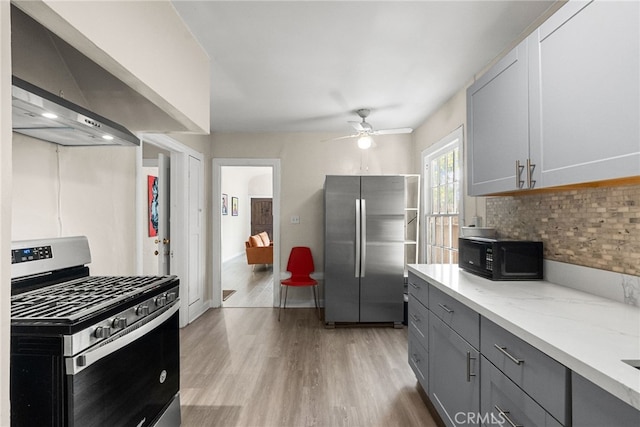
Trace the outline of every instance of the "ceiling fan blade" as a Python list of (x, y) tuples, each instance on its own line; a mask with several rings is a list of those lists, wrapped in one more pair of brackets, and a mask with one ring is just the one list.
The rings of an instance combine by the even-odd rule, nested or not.
[(413, 132), (413, 128), (399, 128), (395, 129), (386, 129), (374, 131), (371, 133), (374, 135), (380, 135), (401, 134), (408, 134)]
[(322, 140), (322, 142), (332, 141), (346, 139), (359, 137), (361, 135), (357, 134), (353, 134), (355, 135), (350, 135), (333, 138)]

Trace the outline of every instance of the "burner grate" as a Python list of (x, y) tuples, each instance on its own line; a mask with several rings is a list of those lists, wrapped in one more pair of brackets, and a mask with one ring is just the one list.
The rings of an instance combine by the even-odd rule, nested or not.
[(170, 279), (170, 277), (162, 276), (92, 276), (58, 284), (13, 296), (11, 300), (11, 320), (27, 319), (32, 320), (74, 320), (88, 316), (107, 307), (115, 306), (125, 300), (136, 296), (156, 287)]

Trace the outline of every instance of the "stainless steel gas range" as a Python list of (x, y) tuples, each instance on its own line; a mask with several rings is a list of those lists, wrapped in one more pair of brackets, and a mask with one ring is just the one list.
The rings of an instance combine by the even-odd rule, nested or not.
[(87, 265), (92, 260), (85, 236), (12, 242), (11, 353), (11, 379), (10, 390), (12, 426), (63, 426), (67, 427), (106, 426), (180, 426), (179, 375), (179, 331), (178, 326), (179, 280), (174, 276), (90, 276)]

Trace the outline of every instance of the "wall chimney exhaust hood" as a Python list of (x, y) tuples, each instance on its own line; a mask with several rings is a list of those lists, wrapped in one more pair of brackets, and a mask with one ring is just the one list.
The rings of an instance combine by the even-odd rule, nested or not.
[(139, 139), (124, 127), (73, 103), (13, 76), (12, 81), (12, 109), (13, 131), (43, 140), (66, 146), (117, 145), (128, 146), (136, 146), (141, 145)]

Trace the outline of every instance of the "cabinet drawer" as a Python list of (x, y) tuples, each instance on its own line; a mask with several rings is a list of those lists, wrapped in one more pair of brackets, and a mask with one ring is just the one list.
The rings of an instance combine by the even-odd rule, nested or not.
[(473, 310), (446, 294), (432, 286), (429, 288), (429, 310), (443, 321), (478, 350), (479, 347), (479, 315)]
[(532, 399), (482, 355), (481, 360), (481, 416), (484, 417), (482, 425), (487, 427), (499, 424), (504, 426), (509, 425), (530, 426), (561, 427), (562, 425), (549, 414), (538, 404)]
[(408, 361), (417, 378), (424, 390), (428, 393), (428, 383), (427, 379), (428, 371), (428, 351), (422, 344), (420, 338), (410, 331), (408, 339)]
[(481, 321), (481, 344), (480, 348), (483, 355), (554, 417), (562, 423), (568, 426), (570, 412), (567, 407), (569, 403), (568, 377), (570, 372), (566, 367), (496, 324), (483, 317)]
[(414, 296), (410, 295), (409, 297), (408, 310), (408, 325), (409, 331), (414, 333), (422, 342), (425, 347), (427, 346), (428, 338), (428, 309), (420, 303)]
[(408, 290), (410, 295), (412, 295), (425, 306), (429, 307), (428, 306), (428, 288), (429, 286), (426, 281), (420, 278), (409, 271), (408, 276)]

